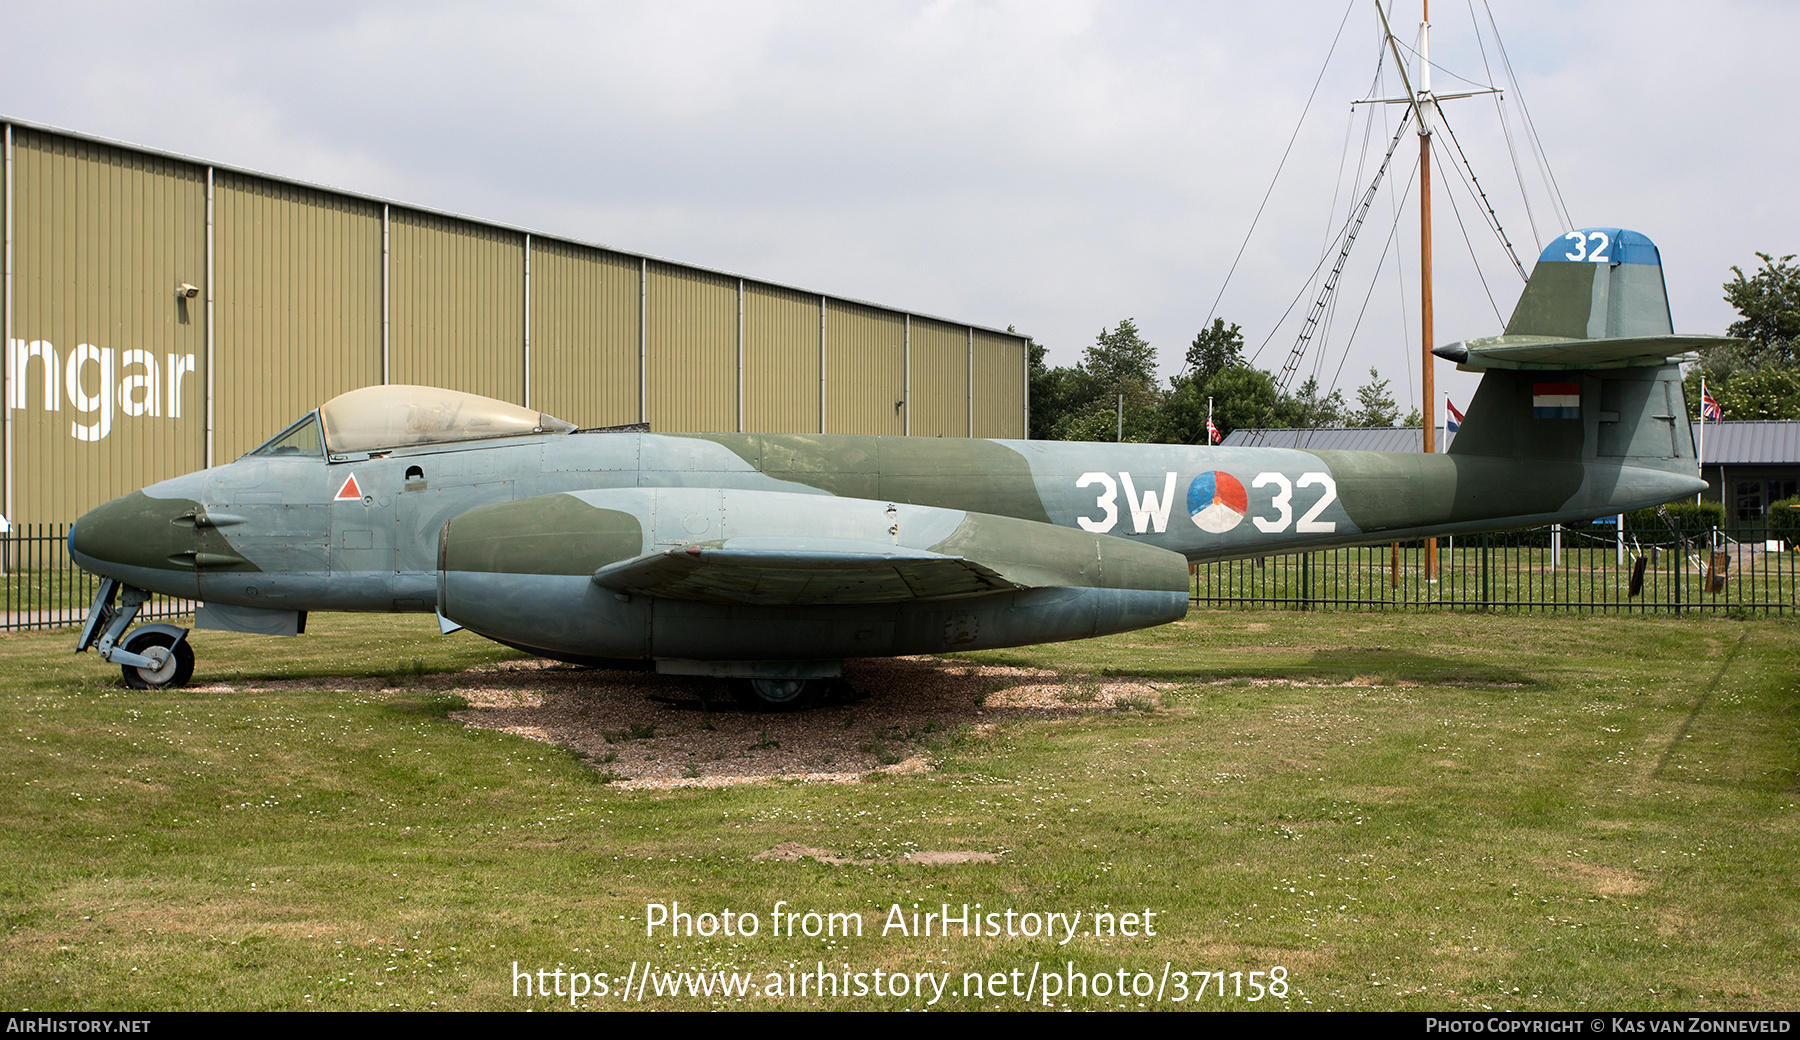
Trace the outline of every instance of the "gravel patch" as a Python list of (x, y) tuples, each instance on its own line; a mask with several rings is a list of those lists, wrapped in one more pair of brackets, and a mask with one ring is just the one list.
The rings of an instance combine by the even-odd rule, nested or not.
[(795, 713), (764, 713), (740, 709), (724, 680), (578, 667), (541, 660), (520, 660), (464, 671), (406, 678), (269, 681), (246, 689), (302, 688), (380, 692), (449, 692), (466, 699), (469, 707), (450, 716), (468, 726), (496, 730), (568, 748), (622, 788), (710, 787), (774, 781), (852, 783), (872, 773), (916, 773), (930, 770), (929, 743), (967, 728), (984, 733), (1000, 720), (1069, 718), (1084, 713), (1151, 708), (1176, 684), (1062, 674), (1040, 669), (980, 665), (928, 657), (846, 661), (844, 682), (823, 706)]

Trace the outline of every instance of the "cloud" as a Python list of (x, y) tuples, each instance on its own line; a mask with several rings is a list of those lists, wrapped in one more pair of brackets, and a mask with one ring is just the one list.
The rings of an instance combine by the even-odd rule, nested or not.
[[(1368, 95), (1379, 48), (1368, 10), (1352, 4), (1334, 60), (1319, 77), (1346, 6), (939, 2), (578, 4), (14, 5), (7, 15), (21, 46), (0, 70), (6, 115), (982, 324), (1017, 324), (1070, 364), (1100, 328), (1134, 316), (1172, 372), (1217, 295), (1317, 79), (1317, 98), (1218, 311), (1259, 344), (1304, 289), (1324, 245), (1371, 173), (1348, 102)], [(1795, 251), (1800, 232), (1785, 182), (1794, 165), (1793, 102), (1780, 80), (1800, 12), (1764, 3), (1608, 8), (1526, 3), (1494, 10), (1573, 221), (1638, 227), (1662, 245), (1677, 322), (1684, 331), (1719, 332), (1730, 319), (1718, 285), (1756, 251)], [(1325, 371), (1382, 369), (1401, 391), (1417, 378), (1416, 226), (1403, 214), (1384, 270), (1398, 266), (1406, 285), (1369, 282), (1395, 217), (1385, 193), (1363, 233), (1326, 342)], [(1456, 201), (1496, 302), (1473, 274), (1447, 195), (1437, 196), (1438, 341), (1493, 333), (1519, 288), (1468, 197)], [(1449, 117), (1526, 264), (1561, 224), (1534, 168), (1516, 178), (1491, 99), (1447, 101)], [(1467, 11), (1448, 5), (1432, 35), (1434, 61), (1477, 82), (1488, 80)], [(1290, 315), (1262, 360), (1279, 364), (1298, 328)], [(1392, 188), (1403, 186), (1417, 156), (1411, 138), (1400, 148)], [(1349, 358), (1340, 354), (1365, 297), (1371, 301)], [(1535, 235), (1518, 199), (1521, 178), (1534, 195)], [(1414, 11), (1395, 28), (1410, 43)]]

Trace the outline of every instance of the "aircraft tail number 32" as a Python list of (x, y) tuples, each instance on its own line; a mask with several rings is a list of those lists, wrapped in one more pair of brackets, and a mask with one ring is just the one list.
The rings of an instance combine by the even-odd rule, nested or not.
[[(1125, 506), (1130, 515), (1132, 534), (1166, 533), (1179, 474), (1166, 471), (1160, 492), (1153, 485), (1140, 491), (1130, 472), (1120, 471), (1116, 477), (1106, 472), (1083, 472), (1076, 481), (1076, 488), (1096, 487), (1094, 507), (1101, 513), (1098, 517), (1080, 516), (1075, 519), (1081, 529), (1094, 533), (1110, 533), (1120, 522), (1120, 490), (1124, 491)], [(1336, 482), (1330, 474), (1319, 471), (1302, 473), (1296, 480), (1281, 472), (1268, 471), (1257, 474), (1248, 484), (1251, 489), (1271, 488), (1268, 506), (1272, 514), (1248, 517), (1260, 533), (1273, 534), (1292, 529), (1299, 534), (1336, 532), (1336, 521), (1318, 519), (1337, 496)], [(1212, 534), (1223, 534), (1237, 527), (1250, 511), (1244, 483), (1222, 469), (1199, 474), (1188, 485), (1187, 512), (1196, 526)], [(1296, 523), (1297, 494), (1303, 499), (1313, 496)]]

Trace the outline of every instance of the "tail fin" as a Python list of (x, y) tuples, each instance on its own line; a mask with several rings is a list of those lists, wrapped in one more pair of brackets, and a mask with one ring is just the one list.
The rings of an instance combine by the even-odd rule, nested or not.
[(1433, 352), (1484, 376), (1451, 449), (1450, 454), (1607, 463), (1695, 476), (1698, 471), (1678, 368), (1694, 349), (1729, 342), (1725, 337), (1673, 335), (1659, 252), (1646, 235), (1620, 228), (1589, 228), (1570, 232), (1545, 247), (1503, 335), (1440, 346)]
[(1590, 340), (1666, 336), (1673, 333), (1659, 251), (1647, 237), (1634, 231), (1609, 228), (1591, 228), (1572, 231), (1550, 243), (1543, 251), (1505, 329), (1505, 337), (1537, 336)]

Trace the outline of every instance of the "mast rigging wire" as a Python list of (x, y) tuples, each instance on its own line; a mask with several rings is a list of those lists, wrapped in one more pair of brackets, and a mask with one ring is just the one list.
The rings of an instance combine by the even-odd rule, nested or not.
[(1484, 191), (1480, 188), (1479, 183), (1459, 140), (1449, 126), (1440, 106), (1438, 113), (1440, 124), (1454, 146), (1462, 165), (1450, 164), (1464, 181), (1464, 186), (1480, 204), (1491, 231), (1496, 235), (1522, 281), (1528, 281), (1529, 277), (1503, 228), (1497, 215)]
[(1553, 175), (1549, 168), (1548, 160), (1514, 72), (1488, 1), (1483, 1), (1501, 60), (1516, 99), (1518, 103), (1534, 156), (1549, 187), (1554, 205), (1559, 212), (1564, 227), (1572, 227), (1573, 223)]
[[(1526, 213), (1528, 225), (1531, 229), (1534, 243), (1543, 241), (1519, 160), (1518, 149), (1506, 111), (1503, 94), (1498, 93), (1493, 97), (1496, 111), (1507, 147), (1508, 154)], [(1486, 72), (1491, 83), (1493, 77), (1479, 23), (1473, 11), (1472, 0), (1467, 0), (1472, 26)]]
[(1403, 115), (1395, 134), (1371, 183), (1344, 233), (1338, 255), (1321, 293), (1303, 324), (1297, 340), (1277, 379), (1277, 394), (1287, 390), (1322, 316), (1330, 302), (1358, 233), (1374, 200), (1394, 154), (1410, 120), (1411, 113), (1408, 109)]
[[(1506, 319), (1501, 314), (1474, 250), (1465, 225), (1455, 200), (1455, 192), (1446, 192), (1446, 197), (1450, 203), (1464, 241), (1479, 279), (1496, 317), (1503, 327)], [(1434, 143), (1433, 152), (1437, 151)]]
[(1288, 158), (1316, 95), (1356, 0), (1350, 0), (1333, 41), (1286, 148), (1250, 226), (1202, 326), (1206, 328), (1210, 327), (1218, 306), (1266, 206)]
[[(1321, 293), (1303, 324), (1298, 338), (1276, 379), (1275, 396), (1277, 402), (1289, 388), (1320, 318), (1330, 303), (1356, 237), (1376, 196), (1398, 144), (1403, 137), (1411, 116), (1410, 110), (1406, 110), (1372, 182), (1365, 192), (1355, 213), (1340, 236), (1341, 243), (1336, 261)], [(1253, 441), (1260, 442), (1259, 432), (1253, 436)]]

